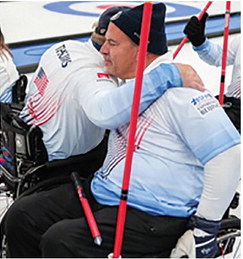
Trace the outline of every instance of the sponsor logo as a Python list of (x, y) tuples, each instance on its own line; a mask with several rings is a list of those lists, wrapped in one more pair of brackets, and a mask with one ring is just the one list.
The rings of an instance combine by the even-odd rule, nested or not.
[(62, 45), (56, 49), (56, 53), (58, 57), (61, 62), (61, 66), (64, 68), (68, 66), (67, 65), (71, 62), (72, 62), (70, 55), (66, 48), (65, 44)]
[(109, 74), (105, 73), (97, 73), (97, 81), (96, 79), (97, 82), (106, 81), (107, 82), (108, 81), (112, 82), (111, 78), (110, 78)]
[(215, 109), (220, 107), (220, 105), (218, 101), (213, 97), (211, 93), (204, 93), (206, 94), (199, 95), (199, 96), (192, 99), (191, 102), (191, 103), (196, 109), (200, 114), (202, 116), (204, 116)]

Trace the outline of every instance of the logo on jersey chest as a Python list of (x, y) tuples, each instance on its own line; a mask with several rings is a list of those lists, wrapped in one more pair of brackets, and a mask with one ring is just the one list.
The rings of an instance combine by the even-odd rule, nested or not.
[(204, 93), (206, 94), (202, 94), (197, 97), (192, 98), (191, 103), (200, 114), (202, 116), (208, 115), (207, 114), (215, 109), (220, 107), (220, 105), (218, 101), (213, 97), (211, 93)]

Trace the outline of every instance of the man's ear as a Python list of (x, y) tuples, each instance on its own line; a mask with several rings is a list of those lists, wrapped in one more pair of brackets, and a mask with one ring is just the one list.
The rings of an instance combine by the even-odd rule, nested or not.
[(150, 52), (147, 52), (146, 55), (146, 67), (151, 64), (154, 60), (160, 56), (161, 55), (154, 54)]

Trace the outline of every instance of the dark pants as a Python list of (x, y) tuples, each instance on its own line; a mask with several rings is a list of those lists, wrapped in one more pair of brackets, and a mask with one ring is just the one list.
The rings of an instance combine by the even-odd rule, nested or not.
[[(102, 206), (96, 202), (90, 193), (89, 188), (89, 183), (86, 179), (85, 184), (85, 190), (87, 194), (103, 239), (102, 245), (100, 247), (94, 244), (79, 201), (78, 197), (72, 184), (65, 184), (50, 190), (37, 193), (22, 198), (16, 201), (8, 211), (4, 223), (4, 230), (7, 236), (9, 257), (57, 257), (61, 258), (68, 257), (105, 257), (113, 251), (117, 212), (117, 207)], [(124, 238), (122, 257), (153, 257), (156, 253), (160, 257), (168, 257), (177, 240), (186, 230), (188, 219), (162, 216), (152, 216), (132, 208), (128, 208)]]

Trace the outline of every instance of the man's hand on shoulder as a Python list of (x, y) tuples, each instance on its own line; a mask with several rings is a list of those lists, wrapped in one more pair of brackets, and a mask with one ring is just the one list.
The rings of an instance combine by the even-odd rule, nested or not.
[(174, 63), (175, 65), (178, 69), (180, 73), (182, 79), (183, 87), (188, 87), (196, 89), (200, 91), (205, 91), (205, 87), (201, 78), (195, 70), (191, 65), (178, 63)]

